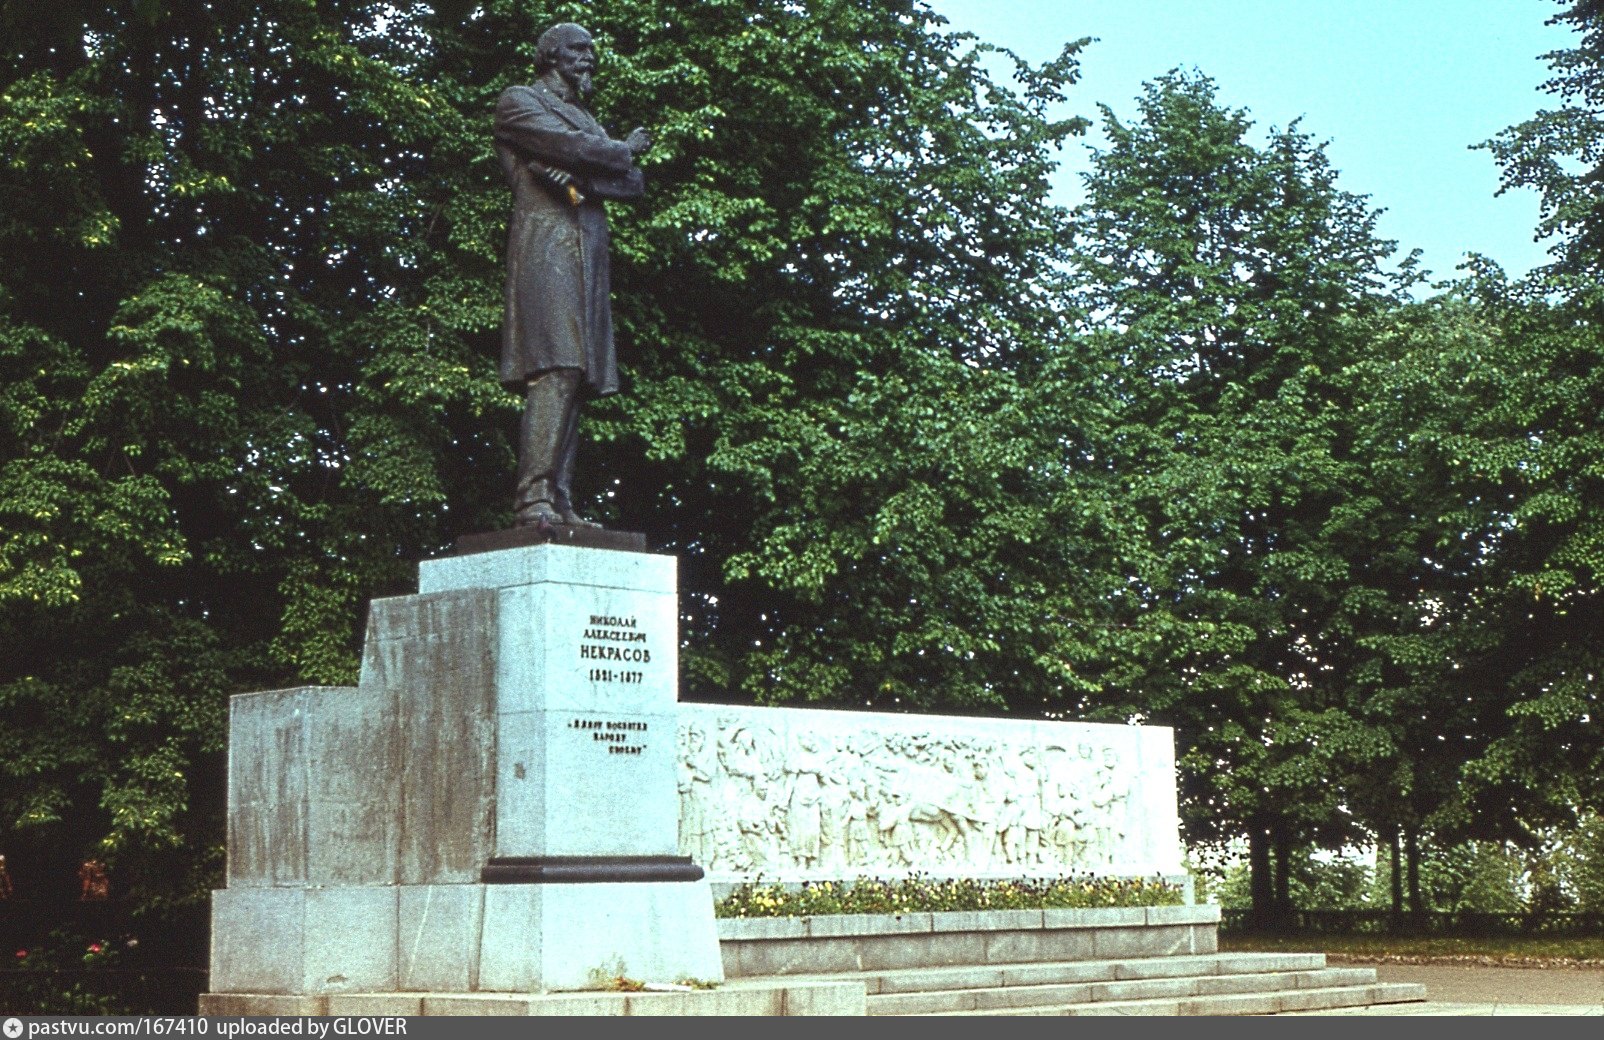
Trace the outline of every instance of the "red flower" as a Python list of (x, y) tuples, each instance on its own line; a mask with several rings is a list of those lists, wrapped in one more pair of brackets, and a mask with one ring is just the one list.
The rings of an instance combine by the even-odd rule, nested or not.
[(96, 954), (102, 952), (102, 946), (98, 943), (94, 943), (87, 948), (89, 953)]
[(24, 949), (20, 949), (16, 951), (16, 957), (20, 959), (27, 957), (28, 951)]

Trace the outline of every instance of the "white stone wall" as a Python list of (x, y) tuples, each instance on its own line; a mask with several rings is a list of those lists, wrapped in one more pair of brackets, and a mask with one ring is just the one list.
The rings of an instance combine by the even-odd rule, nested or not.
[(681, 704), (678, 723), (679, 848), (718, 882), (895, 877), (917, 872), (938, 877), (1054, 876), (1072, 873), (1123, 876), (1179, 875), (1181, 871), (1172, 729), (1167, 728), (880, 713)]

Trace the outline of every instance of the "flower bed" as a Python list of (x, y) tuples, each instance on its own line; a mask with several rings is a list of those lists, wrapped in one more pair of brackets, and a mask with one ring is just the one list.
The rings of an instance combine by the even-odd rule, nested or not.
[(850, 914), (896, 914), (986, 910), (1024, 910), (1167, 906), (1183, 904), (1182, 887), (1159, 878), (1100, 878), (1092, 876), (1027, 879), (932, 878), (916, 875), (895, 880), (859, 878), (849, 882), (805, 882), (799, 885), (767, 884), (741, 884), (714, 905), (717, 918), (803, 917)]

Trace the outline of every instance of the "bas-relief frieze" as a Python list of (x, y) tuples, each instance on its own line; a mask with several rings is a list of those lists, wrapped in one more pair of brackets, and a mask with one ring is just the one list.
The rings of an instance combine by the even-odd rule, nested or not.
[(1089, 724), (999, 722), (862, 713), (681, 705), (678, 736), (679, 849), (720, 879), (843, 877), (919, 872), (947, 876), (1173, 873), (1179, 870), (1172, 759), (1163, 754), (1164, 776), (1142, 761), (1142, 742), (1169, 731)]

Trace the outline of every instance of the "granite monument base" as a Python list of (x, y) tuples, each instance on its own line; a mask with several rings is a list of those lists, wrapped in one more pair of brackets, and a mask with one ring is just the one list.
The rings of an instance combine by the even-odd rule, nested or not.
[(236, 696), (230, 706), (228, 887), (213, 894), (212, 993), (304, 995), (406, 991), (532, 993), (605, 987), (619, 975), (652, 982), (723, 979), (710, 890), (699, 866), (678, 854), (676, 816), (677, 587), (673, 557), (542, 541), (420, 563), (420, 594), (373, 602), (359, 683), (355, 688), (303, 688)]
[(211, 992), (283, 995), (313, 995), (402, 992), (435, 993), (531, 993), (612, 988), (619, 976), (651, 983), (722, 979), (722, 966), (706, 880), (691, 882), (647, 882), (378, 886), (329, 889), (287, 888), (225, 889), (214, 893)]

